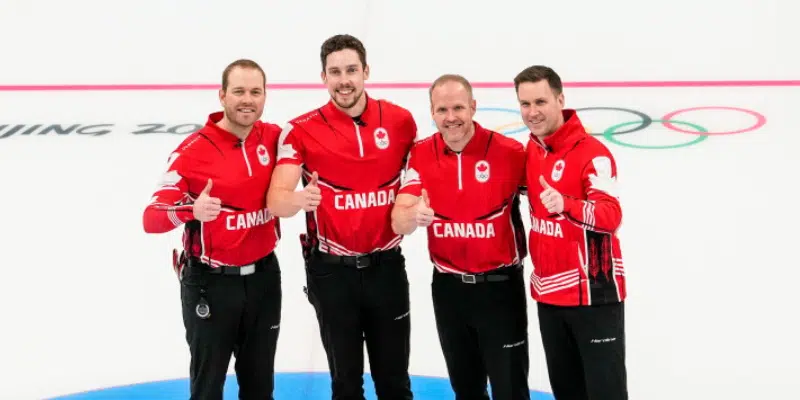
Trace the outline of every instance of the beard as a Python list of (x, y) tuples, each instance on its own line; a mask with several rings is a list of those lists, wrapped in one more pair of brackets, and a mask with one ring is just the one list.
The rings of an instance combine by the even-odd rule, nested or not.
[(253, 106), (254, 112), (250, 113), (242, 113), (236, 110), (238, 107), (232, 107), (226, 110), (226, 115), (229, 121), (241, 127), (249, 127), (253, 125), (256, 121), (260, 119), (260, 114), (255, 106)]
[(339, 100), (339, 96), (343, 96), (336, 91), (332, 97), (333, 101), (342, 109), (350, 109), (356, 105), (363, 95), (363, 90), (359, 91), (352, 87), (353, 93), (349, 96), (352, 96), (352, 100), (349, 101), (345, 100)]

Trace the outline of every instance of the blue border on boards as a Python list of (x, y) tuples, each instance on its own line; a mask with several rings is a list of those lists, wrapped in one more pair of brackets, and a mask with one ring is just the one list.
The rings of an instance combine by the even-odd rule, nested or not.
[[(51, 398), (51, 400), (97, 400), (120, 399), (146, 399), (151, 400), (174, 399), (184, 399), (189, 398), (189, 378), (178, 379), (148, 382), (88, 391), (84, 392)], [(274, 399), (279, 400), (327, 400), (331, 399), (330, 377), (328, 372), (297, 372), (293, 373), (276, 373)], [(413, 393), (416, 400), (445, 400), (454, 398), (448, 379), (443, 377), (411, 376)], [(224, 388), (224, 398), (234, 399), (238, 397), (238, 386), (234, 375), (229, 375)], [(369, 374), (365, 374), (364, 379), (365, 397), (369, 400), (377, 399), (374, 392), (373, 383)], [(554, 400), (551, 394), (531, 390), (531, 400)]]

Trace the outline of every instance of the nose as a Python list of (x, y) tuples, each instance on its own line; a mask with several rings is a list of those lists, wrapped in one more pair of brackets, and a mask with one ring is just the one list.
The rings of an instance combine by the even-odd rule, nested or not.
[(529, 118), (538, 115), (540, 112), (539, 108), (533, 106), (526, 110), (524, 117)]

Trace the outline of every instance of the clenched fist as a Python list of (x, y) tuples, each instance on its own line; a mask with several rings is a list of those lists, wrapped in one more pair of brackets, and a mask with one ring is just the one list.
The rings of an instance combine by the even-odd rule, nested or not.
[(313, 171), (312, 177), (308, 184), (304, 188), (303, 190), (295, 192), (295, 204), (301, 207), (305, 212), (312, 212), (316, 210), (320, 203), (322, 198), (320, 189), (318, 186), (318, 173)]
[(422, 188), (421, 197), (416, 206), (415, 221), (418, 226), (428, 227), (433, 221), (434, 215), (434, 210), (430, 206), (430, 201), (426, 190)]
[(206, 186), (195, 201), (193, 205), (193, 214), (195, 219), (204, 222), (212, 221), (217, 218), (221, 210), (221, 200), (218, 198), (209, 196), (212, 186), (212, 181), (210, 178)]
[(548, 211), (553, 214), (561, 214), (564, 210), (564, 198), (560, 193), (548, 184), (542, 176), (540, 176), (540, 183), (544, 190), (540, 194), (541, 202)]

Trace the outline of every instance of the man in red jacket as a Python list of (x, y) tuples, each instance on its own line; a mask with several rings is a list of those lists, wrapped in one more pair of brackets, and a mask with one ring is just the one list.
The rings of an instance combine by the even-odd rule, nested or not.
[(210, 114), (204, 127), (189, 136), (171, 153), (165, 173), (143, 216), (144, 230), (148, 233), (165, 233), (184, 224), (183, 251), (172, 260), (181, 282), (181, 296), (186, 337), (191, 354), (190, 385), (192, 399), (221, 399), (231, 354), (237, 358), (235, 365), (241, 399), (272, 399), (274, 360), (280, 324), (282, 295), (280, 269), (274, 251), (280, 236), (278, 220), (266, 207), (267, 192), (275, 164), (280, 127), (260, 121), (265, 102), (265, 74), (258, 64), (249, 60), (236, 60), (224, 70), (219, 98), (224, 111)]
[[(391, 209), (398, 191), (404, 162), (416, 136), (416, 125), (409, 111), (387, 101), (369, 97), (363, 87), (369, 73), (364, 46), (358, 39), (349, 35), (335, 35), (321, 45), (322, 80), (326, 83), (331, 98), (327, 104), (292, 120), (281, 133), (277, 163), (268, 197), (268, 207), (278, 217), (289, 217), (302, 210), (306, 212), (307, 233), (301, 235), (306, 265), (308, 299), (315, 309), (333, 383), (332, 390), (334, 399), (363, 399), (364, 347), (365, 341), (377, 397), (383, 399), (412, 399), (408, 372), (410, 339), (409, 290), (404, 257), (399, 248), (402, 236), (393, 232), (391, 226)], [(295, 191), (302, 175), (305, 188)]]
[(521, 71), (514, 80), (522, 118), (531, 132), (527, 150), (527, 185), (532, 227), (529, 240), (533, 272), (531, 278), (531, 294), (538, 303), (538, 317), (552, 389), (557, 399), (627, 399), (625, 355), (624, 304), (626, 288), (620, 243), (616, 235), (621, 222), (622, 212), (616, 189), (617, 172), (615, 158), (600, 141), (586, 132), (574, 110), (564, 109), (564, 97), (560, 78), (554, 70), (544, 66), (532, 66)]
[(527, 304), (522, 264), (527, 252), (519, 203), (520, 188), (524, 185), (526, 153), (520, 142), (483, 127), (472, 119), (477, 109), (470, 84), (463, 76), (447, 74), (435, 80), (430, 89), (431, 112), (439, 132), (418, 142), (412, 149), (401, 189), (393, 211), (393, 227), (398, 234), (410, 235), (418, 226), (427, 227), (428, 248), (433, 266), (432, 295), (436, 324), (452, 387), (457, 399), (489, 399), (486, 382), (488, 377), (494, 399), (529, 399), (528, 375), (529, 363)]

